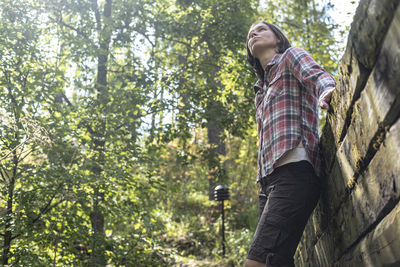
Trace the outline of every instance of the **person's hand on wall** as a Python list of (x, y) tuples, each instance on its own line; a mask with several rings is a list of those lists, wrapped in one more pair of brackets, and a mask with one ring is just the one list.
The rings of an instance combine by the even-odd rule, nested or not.
[(324, 91), (320, 96), (319, 99), (319, 104), (321, 108), (327, 110), (329, 109), (329, 105), (333, 91), (336, 89), (334, 88)]

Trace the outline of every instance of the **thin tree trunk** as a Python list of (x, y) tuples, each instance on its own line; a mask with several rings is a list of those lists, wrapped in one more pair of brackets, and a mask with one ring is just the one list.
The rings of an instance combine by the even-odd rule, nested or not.
[[(151, 117), (151, 121), (150, 136), (150, 140), (152, 141), (154, 140), (155, 130), (155, 122), (157, 113), (155, 112), (153, 112)], [(154, 104), (156, 97), (157, 99), (157, 91), (158, 90), (154, 89), (153, 98)]]
[[(210, 151), (209, 160), (209, 173), (208, 177), (209, 187), (209, 199), (212, 200), (214, 199), (214, 190), (217, 183), (221, 175), (222, 168), (221, 163), (219, 159), (219, 155), (225, 155), (225, 143), (221, 139), (221, 134), (223, 133), (223, 129), (221, 129), (218, 110), (219, 110), (221, 103), (212, 99), (208, 102), (207, 109), (208, 113), (209, 113), (207, 121), (208, 142), (211, 147)], [(217, 50), (211, 41), (207, 39), (206, 41), (209, 47), (211, 53), (215, 58), (219, 58), (219, 54)], [(215, 78), (220, 69), (219, 66), (215, 71), (213, 75), (212, 84), (216, 88), (221, 88), (222, 84)]]
[[(163, 118), (164, 120), (163, 112), (163, 108), (161, 108), (159, 114), (159, 131), (158, 138), (157, 142), (161, 142), (161, 139), (162, 135), (161, 135), (163, 124)], [(163, 106), (164, 96), (164, 88), (162, 87), (160, 87), (161, 92), (160, 93), (160, 105)]]
[(13, 200), (15, 184), (15, 177), (16, 177), (18, 162), (17, 153), (14, 149), (13, 156), (13, 171), (11, 179), (9, 179), (8, 191), (7, 202), (7, 207), (5, 223), (4, 239), (3, 246), (3, 256), (2, 263), (4, 266), (8, 265), (9, 258), (9, 254), (12, 240), (12, 232), (11, 228), (12, 228), (13, 206)]
[[(225, 143), (221, 139), (222, 130), (220, 127), (218, 122), (215, 117), (210, 117), (208, 123), (207, 127), (208, 137), (208, 142), (211, 146), (209, 158), (209, 174), (208, 178), (209, 186), (209, 199), (212, 200), (214, 199), (214, 191), (216, 184), (217, 184), (221, 169), (221, 164), (219, 161), (219, 155), (225, 155)], [(208, 108), (212, 110), (214, 109), (214, 105), (217, 105), (218, 103), (212, 101)]]
[[(111, 15), (112, 0), (106, 0), (103, 12), (104, 22), (102, 26), (101, 19), (96, 0), (93, 0), (93, 5), (95, 9), (96, 20), (99, 37), (99, 45), (97, 75), (97, 79), (96, 88), (98, 92), (98, 98), (97, 100), (100, 107), (100, 112), (106, 114), (100, 114), (106, 116), (98, 116), (99, 126), (94, 129), (93, 135), (94, 149), (97, 155), (96, 161), (97, 164), (92, 169), (94, 176), (98, 179), (102, 179), (104, 171), (105, 156), (104, 154), (105, 150), (107, 126), (105, 117), (106, 117), (108, 111), (107, 104), (109, 101), (107, 75), (107, 69), (111, 31), (107, 24)], [(101, 192), (100, 187), (102, 185), (94, 184), (93, 203), (93, 209), (90, 215), (90, 217), (92, 228), (92, 249), (90, 266), (106, 266), (105, 249), (106, 245), (104, 225), (104, 215), (101, 210), (101, 205), (104, 200), (104, 193)]]

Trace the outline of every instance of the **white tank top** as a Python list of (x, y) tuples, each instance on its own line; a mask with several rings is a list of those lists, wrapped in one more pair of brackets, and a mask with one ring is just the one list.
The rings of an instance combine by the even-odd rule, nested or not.
[(291, 150), (286, 153), (279, 159), (278, 160), (275, 165), (278, 167), (292, 162), (296, 162), (300, 161), (305, 160), (309, 161), (311, 164), (311, 162), (308, 157), (305, 149), (301, 141), (298, 146), (295, 148)]

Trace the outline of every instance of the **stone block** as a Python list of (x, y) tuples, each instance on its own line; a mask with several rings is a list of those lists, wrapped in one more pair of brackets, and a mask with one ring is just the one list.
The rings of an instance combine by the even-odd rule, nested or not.
[(344, 139), (342, 144), (339, 148), (336, 154), (336, 159), (338, 163), (340, 171), (342, 175), (344, 181), (341, 183), (345, 185), (345, 189), (351, 189), (354, 185), (355, 179), (354, 181), (355, 171), (355, 166), (353, 158), (355, 156), (351, 153), (355, 151), (352, 149), (353, 145), (352, 146), (353, 139), (351, 139), (349, 135), (346, 135), (345, 139)]
[[(342, 259), (338, 266), (342, 266), (343, 255), (358, 243), (361, 237), (367, 234), (376, 223), (385, 218), (386, 214), (391, 211), (400, 198), (400, 162), (397, 157), (400, 149), (400, 118), (389, 130), (384, 141), (370, 163), (367, 169), (359, 178), (352, 191), (346, 192), (344, 179), (340, 179), (341, 169), (336, 160), (330, 177), (337, 177), (337, 181), (332, 178), (324, 199), (320, 201), (308, 224), (302, 240), (301, 252), (297, 252), (297, 260), (305, 264), (298, 264), (303, 267), (312, 262), (311, 266), (332, 266), (337, 260)], [(322, 218), (329, 218), (324, 223)], [(365, 266), (363, 265), (348, 265), (352, 266)], [(321, 228), (325, 223), (326, 227)], [(324, 210), (328, 207), (328, 211)]]
[(400, 204), (397, 205), (386, 217), (351, 250), (347, 254), (343, 255), (336, 265), (339, 266), (364, 266), (368, 267), (381, 266), (400, 266), (400, 235), (398, 234), (400, 231)]
[(304, 242), (303, 238), (307, 237), (307, 235), (303, 235), (302, 239), (299, 244), (297, 248), (296, 252), (294, 256), (294, 260), (297, 264), (298, 265), (304, 266), (307, 262), (308, 254), (308, 252), (306, 244), (308, 242)]
[(335, 216), (339, 208), (344, 200), (346, 196), (346, 192), (348, 191), (349, 185), (348, 187), (349, 182), (346, 177), (350, 176), (345, 173), (346, 170), (342, 167), (337, 159), (335, 159), (332, 169), (331, 173), (328, 178), (322, 192), (321, 200), (321, 204), (323, 208), (325, 215), (329, 217)]
[(337, 144), (335, 141), (335, 137), (334, 137), (331, 125), (328, 123), (326, 123), (322, 131), (321, 137), (320, 140), (320, 144), (321, 154), (323, 155), (324, 159), (324, 164), (323, 168), (325, 172), (323, 176), (327, 176), (330, 172), (333, 165), (333, 164), (337, 149)]
[(395, 13), (396, 9), (399, 4), (400, 0), (370, 0), (366, 1), (361, 1), (356, 11), (349, 35), (349, 40), (348, 45), (354, 48), (356, 59), (367, 69), (371, 70), (376, 62), (377, 55), (379, 54), (382, 42)]
[(337, 216), (331, 219), (336, 220), (335, 225), (339, 226), (342, 237), (341, 240), (343, 249), (349, 248), (375, 223), (380, 220), (394, 207), (394, 203), (398, 202), (400, 195), (400, 160), (389, 161), (388, 158), (398, 159), (398, 152), (400, 149), (400, 119), (391, 128), (387, 135), (385, 140), (380, 148), (371, 161), (365, 173), (360, 177), (355, 185), (353, 190), (346, 200), (341, 206)]
[[(303, 266), (330, 266), (330, 263), (334, 262), (343, 252), (342, 247), (343, 249), (343, 232), (339, 225), (337, 225), (337, 211), (334, 215), (330, 214), (328, 215), (325, 210), (327, 203), (320, 202), (307, 225), (307, 228), (303, 236), (308, 236), (303, 238), (301, 246), (296, 254), (296, 265)], [(315, 238), (311, 243), (308, 235), (315, 237)]]
[(383, 122), (384, 126), (391, 125), (399, 115), (400, 107), (400, 78), (400, 5), (396, 11), (395, 16), (386, 35), (385, 39), (373, 72), (371, 82), (375, 85), (369, 87), (369, 94), (374, 100), (376, 108), (375, 112), (379, 115)]
[(321, 235), (325, 228), (327, 227), (328, 223), (328, 217), (329, 219), (328, 212), (329, 212), (326, 208), (326, 200), (321, 197), (321, 198), (313, 212), (312, 216), (310, 217), (309, 224), (313, 233), (315, 233), (313, 235), (315, 238), (320, 235)]
[(331, 103), (333, 112), (327, 114), (327, 124), (330, 125), (324, 127), (330, 127), (336, 146), (341, 142), (345, 134), (348, 125), (346, 125), (351, 115), (352, 106), (355, 101), (364, 87), (370, 73), (370, 71), (365, 70), (362, 65), (360, 65), (354, 54), (354, 50), (350, 47), (348, 47), (341, 61), (339, 69), (339, 78), (336, 85), (336, 88), (332, 96)]
[[(399, 7), (393, 20), (383, 44), (381, 53), (364, 89), (361, 93), (360, 97), (355, 104), (353, 110), (351, 123), (336, 156), (337, 156), (347, 180), (351, 179), (350, 176), (360, 172), (366, 160), (374, 155), (366, 155), (371, 146), (375, 146), (381, 141), (380, 139), (385, 127), (389, 127), (399, 115), (400, 104), (394, 104), (400, 101), (400, 70), (400, 7)], [(378, 147), (372, 147), (373, 150)]]
[(335, 260), (335, 255), (340, 254), (341, 249), (340, 242), (341, 235), (335, 235), (338, 231), (331, 225), (328, 230), (321, 237), (317, 242), (314, 249), (315, 250), (314, 257), (309, 260), (312, 262), (312, 266), (330, 266)]
[(322, 227), (327, 224), (323, 222), (323, 218), (327, 218), (327, 216), (324, 216), (321, 204), (321, 200), (317, 205), (306, 226), (302, 237), (295, 255), (295, 261), (303, 266), (313, 257), (312, 255), (314, 251), (314, 246), (317, 240), (322, 233), (323, 232)]
[(313, 249), (310, 249), (302, 244), (300, 244), (297, 250), (294, 258), (295, 262), (295, 265), (298, 266), (308, 267), (317, 266), (315, 263), (315, 258), (316, 260), (314, 247), (311, 248)]
[[(371, 71), (378, 59), (379, 63), (374, 77), (387, 77), (383, 74), (395, 72), (399, 68), (393, 68), (389, 71), (381, 71), (379, 70), (399, 65), (399, 58), (393, 55), (398, 55), (398, 48), (399, 42), (395, 42), (399, 37), (397, 24), (399, 19), (398, 10), (398, 6), (399, 0), (394, 1), (388, 0), (371, 0), (369, 1), (362, 1), (359, 6), (352, 25), (345, 53), (341, 60), (339, 70), (339, 77), (336, 88), (331, 101), (333, 113), (328, 114), (327, 119), (334, 137), (336, 144), (340, 143), (346, 134), (348, 125), (351, 120), (353, 104), (358, 98), (365, 85)], [(382, 49), (381, 48), (385, 37), (385, 43)], [(397, 87), (389, 86), (392, 89)], [(395, 73), (392, 77), (397, 77)], [(389, 79), (393, 81), (397, 80)]]
[[(367, 186), (376, 190), (380, 190), (372, 198), (377, 198), (375, 201), (379, 200), (389, 194), (390, 196), (395, 193), (395, 197), (398, 197), (400, 193), (400, 162), (399, 158), (400, 144), (400, 118), (390, 128), (386, 135), (386, 137), (379, 149), (370, 163), (365, 173), (361, 179), (359, 179), (359, 184)], [(368, 192), (372, 194), (372, 191)]]

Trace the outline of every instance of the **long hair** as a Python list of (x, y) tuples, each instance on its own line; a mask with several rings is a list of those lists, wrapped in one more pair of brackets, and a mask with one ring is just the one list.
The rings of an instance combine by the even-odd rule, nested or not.
[[(284, 53), (291, 45), (288, 39), (287, 38), (278, 27), (274, 25), (264, 21), (260, 21), (260, 22), (253, 23), (251, 27), (255, 25), (255, 24), (262, 23), (268, 26), (272, 31), (275, 35), (278, 40), (279, 40), (278, 45), (278, 53)], [(246, 44), (247, 48), (247, 59), (250, 64), (253, 68), (259, 80), (263, 80), (264, 78), (264, 70), (259, 60), (252, 55), (248, 45), (249, 37), (248, 35)]]

